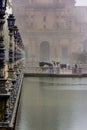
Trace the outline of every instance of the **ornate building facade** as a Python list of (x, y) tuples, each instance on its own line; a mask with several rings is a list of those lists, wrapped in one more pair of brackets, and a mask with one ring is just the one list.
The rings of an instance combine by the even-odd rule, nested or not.
[(23, 37), (26, 48), (26, 60), (29, 64), (31, 66), (35, 65), (36, 66), (41, 61), (48, 61), (46, 62), (58, 61), (62, 63), (75, 63), (75, 54), (78, 53), (82, 52), (87, 49), (87, 7), (81, 7), (75, 6), (75, 0), (13, 0), (13, 11), (17, 20), (17, 24), (18, 24), (21, 31), (21, 34)]

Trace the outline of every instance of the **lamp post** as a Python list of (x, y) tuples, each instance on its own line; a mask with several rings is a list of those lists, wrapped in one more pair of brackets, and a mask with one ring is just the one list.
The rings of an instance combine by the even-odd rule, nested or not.
[(17, 64), (17, 40), (18, 34), (18, 30), (17, 26), (14, 26), (14, 63), (15, 61), (14, 68), (17, 73), (17, 67), (18, 69)]
[(14, 29), (15, 19), (13, 15), (14, 14), (10, 14), (7, 20), (8, 21), (9, 35), (10, 40), (9, 45), (9, 72), (11, 76), (14, 71), (14, 51), (13, 47), (14, 47), (13, 41)]
[(4, 37), (3, 30), (3, 26), (5, 22), (5, 19), (4, 19), (6, 8), (7, 0), (0, 0), (0, 127), (3, 125), (9, 125), (8, 118), (9, 118), (8, 107), (7, 103), (8, 99), (10, 96), (10, 95), (6, 89), (6, 81), (7, 81), (5, 77), (5, 52)]
[(19, 67), (19, 69), (20, 71), (23, 65), (24, 59), (24, 47), (21, 36), (19, 32), (17, 32), (17, 44), (16, 53), (16, 57), (17, 63)]

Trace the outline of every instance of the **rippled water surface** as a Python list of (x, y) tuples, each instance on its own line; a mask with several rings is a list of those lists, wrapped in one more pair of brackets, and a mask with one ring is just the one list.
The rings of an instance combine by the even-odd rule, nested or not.
[(87, 79), (85, 78), (46, 78), (40, 77), (42, 78), (25, 78), (24, 80), (21, 98), (20, 104), (17, 121), (16, 126), (16, 130), (87, 130)]

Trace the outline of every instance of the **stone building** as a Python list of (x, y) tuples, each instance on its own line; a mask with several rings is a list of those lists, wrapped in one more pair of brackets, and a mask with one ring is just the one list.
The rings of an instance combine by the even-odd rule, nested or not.
[(77, 53), (81, 53), (85, 50), (87, 50), (87, 7), (81, 7), (75, 6), (75, 0), (13, 0), (13, 13), (14, 13), (17, 20), (16, 21), (21, 31), (21, 34), (23, 38), (25, 46), (26, 52), (26, 61), (28, 62), (29, 66), (36, 66), (41, 61), (48, 61), (46, 62), (58, 61), (62, 63), (75, 63), (75, 58)]

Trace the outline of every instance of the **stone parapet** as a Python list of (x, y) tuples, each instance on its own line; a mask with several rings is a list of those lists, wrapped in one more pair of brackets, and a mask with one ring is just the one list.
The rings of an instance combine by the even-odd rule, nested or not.
[[(13, 101), (13, 96), (14, 96), (14, 102), (13, 102), (14, 104), (13, 106), (12, 104), (12, 108), (11, 106), (12, 102), (10, 105), (9, 108), (10, 115), (8, 124), (4, 122), (0, 122), (0, 130), (14, 130), (16, 121), (17, 114), (19, 103), (21, 93), (23, 78), (23, 74), (20, 74), (20, 76), (19, 74), (15, 83), (16, 86), (14, 86), (15, 91), (14, 89), (14, 95), (12, 95), (11, 93), (9, 100), (9, 102)], [(11, 89), (10, 91), (12, 91)]]

